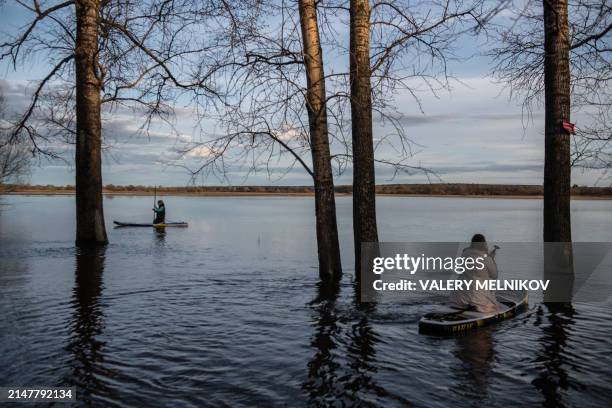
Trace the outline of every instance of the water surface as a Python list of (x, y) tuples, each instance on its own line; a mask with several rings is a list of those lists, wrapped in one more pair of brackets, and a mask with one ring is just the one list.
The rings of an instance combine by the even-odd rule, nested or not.
[[(445, 339), (417, 334), (418, 317), (432, 306), (420, 301), (364, 307), (356, 304), (352, 280), (351, 197), (338, 198), (338, 214), (345, 275), (338, 293), (318, 295), (313, 201), (307, 197), (166, 197), (168, 220), (188, 220), (189, 229), (112, 229), (111, 220), (149, 221), (152, 203), (151, 197), (106, 197), (105, 207), (110, 243), (104, 250), (78, 252), (74, 247), (73, 197), (10, 196), (0, 198), (0, 386), (76, 385), (79, 405), (114, 406), (257, 406), (353, 405), (445, 407), (530, 405), (535, 406), (607, 406), (612, 388), (612, 326), (609, 303), (575, 304), (571, 307), (552, 311), (544, 305), (532, 304), (526, 314), (459, 338)], [(378, 200), (380, 237), (386, 241), (464, 241), (477, 231), (496, 241), (539, 241), (541, 237), (541, 200), (383, 197)], [(576, 241), (612, 241), (612, 201), (572, 201), (573, 231)]]

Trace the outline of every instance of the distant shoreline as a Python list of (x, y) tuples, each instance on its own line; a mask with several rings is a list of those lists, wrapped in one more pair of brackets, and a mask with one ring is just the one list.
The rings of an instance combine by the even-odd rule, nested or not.
[[(378, 196), (431, 197), (496, 198), (517, 199), (543, 199), (542, 186), (532, 185), (457, 184), (385, 184), (376, 186)], [(155, 188), (151, 186), (121, 186), (107, 185), (102, 192), (107, 196), (152, 196), (156, 194), (160, 196), (226, 197), (288, 196), (305, 197), (314, 195), (313, 187), (307, 186), (221, 186), (161, 187)], [(70, 186), (41, 186), (19, 185), (5, 185), (0, 187), (0, 195), (46, 195), (50, 196), (65, 195), (74, 195), (74, 188)], [(612, 187), (585, 187), (573, 186), (571, 199), (612, 200)], [(351, 186), (336, 186), (336, 196), (350, 196), (352, 191)]]
[[(175, 192), (173, 193), (158, 193), (157, 197), (314, 197), (314, 193), (249, 193), (231, 192), (209, 193), (185, 193)], [(542, 200), (544, 196), (536, 195), (461, 195), (451, 194), (445, 195), (423, 194), (395, 194), (377, 193), (377, 197), (406, 197), (423, 198), (427, 197), (436, 198), (466, 198), (489, 199), (523, 199)], [(52, 192), (30, 191), (20, 191), (18, 192), (0, 192), (0, 196), (74, 196), (75, 192)], [(129, 197), (149, 197), (155, 194), (147, 192), (104, 192), (103, 195), (114, 197), (118, 196)], [(612, 200), (612, 196), (604, 196), (572, 195), (571, 200)], [(335, 193), (336, 197), (351, 196), (351, 193)]]

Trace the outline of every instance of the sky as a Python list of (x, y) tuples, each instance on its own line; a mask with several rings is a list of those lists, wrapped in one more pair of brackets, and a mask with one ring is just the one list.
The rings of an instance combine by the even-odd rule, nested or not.
[[(438, 175), (432, 181), (455, 183), (541, 184), (543, 179), (544, 142), (543, 129), (543, 112), (539, 107), (534, 110), (529, 121), (523, 114), (519, 99), (511, 100), (507, 89), (492, 78), (490, 61), (482, 54), (483, 43), (475, 43), (471, 37), (457, 42), (456, 55), (472, 57), (450, 62), (449, 69), (459, 80), (452, 82), (452, 90), (433, 95), (429, 92), (420, 93), (423, 113), (409, 92), (401, 92), (394, 98), (395, 110), (399, 113), (404, 131), (414, 143), (413, 147), (414, 155), (408, 163), (430, 169)], [(234, 168), (225, 181), (213, 176), (194, 178), (182, 165), (197, 166), (199, 160), (205, 159), (205, 154), (191, 153), (185, 161), (178, 160), (177, 149), (201, 135), (195, 129), (194, 114), (188, 105), (178, 109), (174, 122), (177, 126), (178, 134), (159, 124), (154, 125), (148, 134), (138, 131), (142, 119), (133, 113), (118, 111), (108, 116), (103, 125), (103, 132), (112, 142), (103, 157), (103, 184), (180, 186), (193, 182), (206, 185), (309, 185), (313, 182), (303, 169), (296, 167), (286, 173), (283, 161), (274, 164), (271, 175), (263, 170), (247, 174), (245, 168)], [(14, 69), (8, 62), (0, 62), (0, 83), (9, 107), (16, 111), (26, 105), (34, 82), (42, 78), (49, 66), (44, 58), (34, 58)], [(66, 152), (67, 162), (42, 159), (33, 167), (29, 182), (33, 184), (74, 185), (74, 171), (71, 161), (71, 151)], [(22, 25), (27, 15), (9, 1), (0, 15), (0, 35), (4, 36)], [(394, 175), (393, 169), (377, 164), (376, 174), (378, 183), (419, 183), (430, 181), (423, 173)], [(596, 173), (574, 170), (571, 183), (582, 185), (596, 185), (600, 175)], [(336, 178), (336, 184), (351, 184), (350, 168)], [(374, 128), (375, 139), (382, 137), (386, 132), (379, 121), (375, 119)], [(208, 123), (204, 125), (213, 134), (218, 131), (216, 123)], [(392, 158), (392, 150), (380, 153), (386, 158)], [(572, 119), (579, 124), (582, 117), (578, 113)], [(330, 58), (332, 65), (340, 63)]]

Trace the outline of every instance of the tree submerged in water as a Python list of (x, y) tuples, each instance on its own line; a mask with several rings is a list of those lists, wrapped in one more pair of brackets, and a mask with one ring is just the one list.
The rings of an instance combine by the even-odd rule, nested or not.
[[(155, 119), (171, 125), (175, 103), (186, 93), (199, 107), (222, 97), (215, 86), (216, 65), (212, 64), (227, 46), (222, 27), (232, 25), (225, 20), (225, 1), (198, 1), (186, 0), (169, 2), (122, 0), (107, 1), (93, 0), (75, 0), (44, 2), (32, 0), (17, 2), (28, 22), (0, 44), (0, 61), (7, 61), (16, 69), (35, 59), (47, 61), (48, 71), (33, 87), (29, 104), (14, 124), (9, 139), (11, 143), (28, 142), (36, 154), (65, 160), (65, 154), (54, 151), (51, 146), (59, 144), (74, 149), (77, 229), (76, 244), (103, 244), (107, 242), (102, 201), (102, 176), (103, 120), (105, 116), (120, 112), (145, 118), (139, 129), (146, 132)], [(213, 22), (218, 31), (212, 31)]]

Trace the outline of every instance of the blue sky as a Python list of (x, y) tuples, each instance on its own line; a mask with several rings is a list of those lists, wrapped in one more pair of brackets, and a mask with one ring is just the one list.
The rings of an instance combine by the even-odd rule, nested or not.
[[(456, 54), (462, 57), (475, 55), (469, 59), (461, 58), (450, 63), (449, 69), (459, 80), (452, 82), (452, 90), (439, 92), (436, 97), (429, 92), (420, 93), (424, 114), (420, 110), (413, 97), (406, 92), (398, 94), (394, 101), (396, 111), (401, 114), (404, 131), (415, 143), (412, 164), (423, 166), (435, 171), (443, 182), (541, 184), (543, 168), (543, 112), (537, 108), (526, 125), (519, 100), (510, 100), (508, 91), (490, 77), (490, 62), (486, 57), (478, 55), (486, 47), (468, 36), (457, 43)], [(176, 124), (180, 135), (174, 134), (162, 125), (155, 125), (147, 136), (138, 131), (140, 120), (136, 115), (120, 112), (110, 116), (104, 124), (104, 133), (113, 143), (104, 156), (103, 175), (104, 184), (185, 185), (190, 181), (190, 174), (179, 165), (184, 163), (177, 160), (176, 149), (186, 143), (200, 137), (194, 126), (193, 112), (188, 105), (177, 108)], [(44, 58), (37, 58), (20, 65), (16, 71), (6, 62), (0, 63), (0, 84), (12, 109), (20, 110), (26, 102), (34, 80), (42, 78), (48, 66)], [(297, 167), (285, 174), (284, 161), (277, 163), (272, 177), (265, 171), (254, 172), (245, 179), (245, 168), (234, 168), (229, 174), (229, 182), (236, 185), (246, 184), (309, 185), (311, 181), (305, 172)], [(62, 185), (74, 183), (74, 172), (70, 163), (42, 160), (33, 169), (30, 182), (34, 184), (51, 184)], [(25, 14), (9, 2), (0, 15), (0, 24), (3, 36), (23, 24)], [(391, 169), (377, 166), (377, 182), (428, 182), (423, 174), (393, 176)], [(583, 185), (594, 185), (599, 177), (599, 173), (574, 171), (572, 182)], [(351, 184), (350, 169), (336, 179), (336, 184)], [(216, 177), (197, 178), (197, 184), (222, 184)], [(380, 137), (386, 132), (377, 121), (375, 125), (375, 137)], [(200, 158), (197, 152), (189, 157), (187, 164), (196, 165)], [(218, 129), (215, 123), (209, 122), (204, 125), (212, 133)], [(326, 70), (330, 73), (335, 67), (337, 56)], [(583, 116), (576, 114), (572, 119), (579, 124)], [(382, 152), (389, 157), (390, 151)]]

